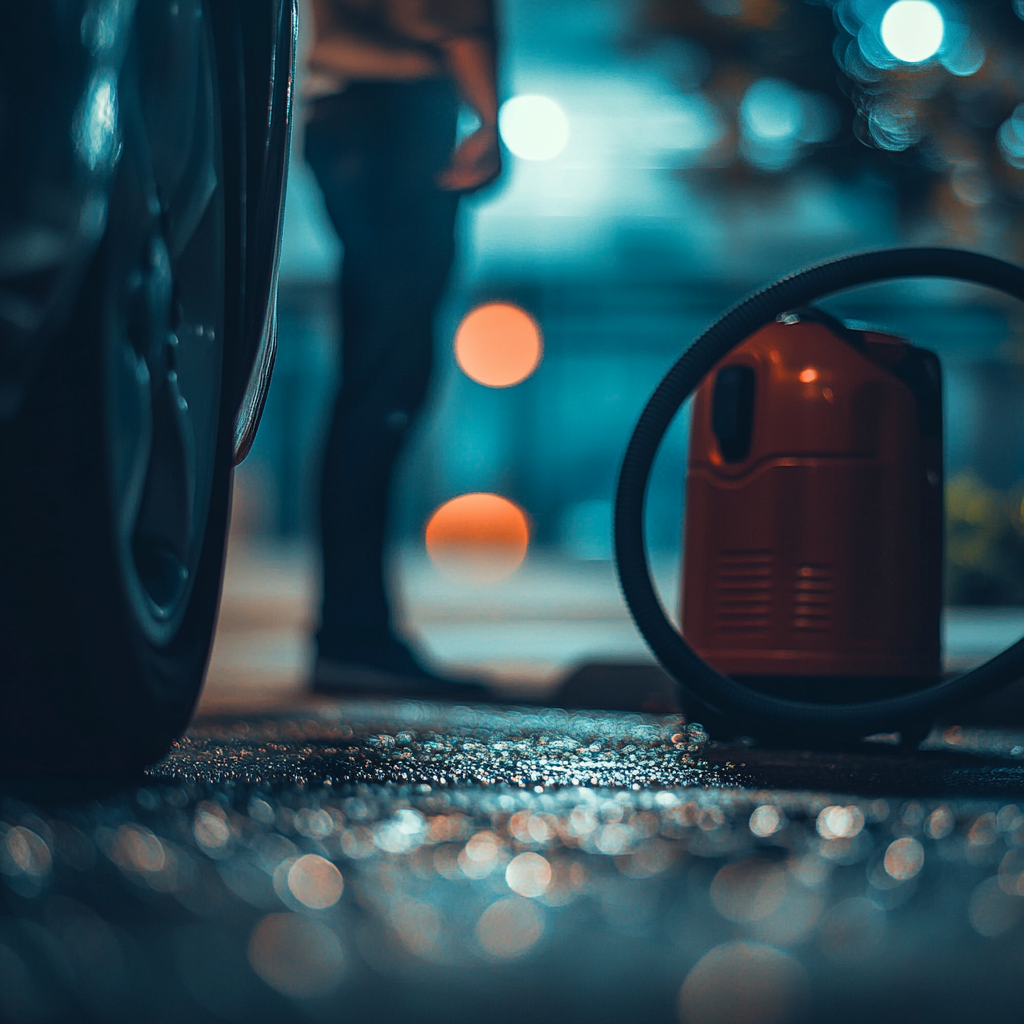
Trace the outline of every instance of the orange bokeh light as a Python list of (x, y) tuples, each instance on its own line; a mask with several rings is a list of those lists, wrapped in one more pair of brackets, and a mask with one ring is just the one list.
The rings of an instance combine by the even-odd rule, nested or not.
[(803, 370), (799, 375), (799, 380), (804, 383), (811, 383), (817, 380), (819, 375), (816, 369), (809, 367)]
[(539, 326), (531, 316), (519, 307), (505, 303), (488, 303), (474, 309), (465, 316), (456, 332), (454, 346), (456, 359), (461, 369), (473, 380), (487, 386), (499, 388), (515, 385), (531, 375), (541, 360), (543, 345)]
[(468, 493), (452, 499), (440, 506), (431, 516), (426, 526), (425, 537), (428, 554), (436, 566), (460, 575), (492, 579), (512, 573), (525, 559), (529, 542), (529, 525), (524, 511), (512, 501), (492, 493)]

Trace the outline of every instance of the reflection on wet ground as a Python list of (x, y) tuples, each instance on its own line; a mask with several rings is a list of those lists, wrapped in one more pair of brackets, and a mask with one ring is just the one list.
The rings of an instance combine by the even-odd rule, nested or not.
[(60, 804), (5, 799), (0, 816), (0, 1018), (15, 1021), (319, 1021), (378, 1020), (603, 1021), (1020, 1020), (1024, 1005), (1024, 734), (955, 730), (933, 733), (924, 752), (910, 753), (883, 744), (835, 755), (715, 747), (677, 717), (479, 709), (351, 702), (311, 704), (258, 718), (203, 718), (147, 778), (117, 794)]
[(712, 785), (720, 782), (720, 772), (695, 757), (707, 740), (701, 725), (686, 725), (681, 718), (592, 712), (583, 714), (559, 710), (470, 708), (409, 701), (373, 703), (352, 701), (346, 704), (326, 704), (253, 720), (211, 716), (201, 720), (164, 760), (150, 770), (151, 778), (257, 781), (284, 778), (307, 781), (451, 785), (461, 784), (529, 786), (541, 791), (548, 786), (622, 787)]

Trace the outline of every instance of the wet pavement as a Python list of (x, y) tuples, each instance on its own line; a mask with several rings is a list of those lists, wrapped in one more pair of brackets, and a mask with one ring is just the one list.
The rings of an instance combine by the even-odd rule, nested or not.
[(303, 701), (258, 715), (205, 714), (159, 765), (118, 792), (63, 801), (4, 798), (0, 810), (0, 1019), (14, 1021), (693, 1021), (1021, 1020), (1024, 1003), (1024, 731), (952, 727), (934, 731), (918, 752), (881, 742), (837, 753), (714, 745), (677, 715), (451, 707), (435, 704)]

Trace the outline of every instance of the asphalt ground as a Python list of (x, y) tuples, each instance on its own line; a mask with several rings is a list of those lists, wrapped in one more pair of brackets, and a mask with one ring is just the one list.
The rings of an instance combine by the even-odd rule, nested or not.
[(677, 715), (314, 700), (306, 698), (256, 714), (204, 714), (161, 762), (116, 792), (32, 801), (7, 795), (0, 806), (0, 1017), (12, 1021), (750, 1021), (1020, 1021), (1024, 1007), (1024, 729), (946, 725), (915, 751), (884, 742), (831, 752), (714, 745)]

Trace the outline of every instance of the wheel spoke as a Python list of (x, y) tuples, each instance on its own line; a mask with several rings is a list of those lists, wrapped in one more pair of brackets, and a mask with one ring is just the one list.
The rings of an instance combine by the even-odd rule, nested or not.
[(152, 416), (151, 385), (148, 365), (129, 344), (122, 344), (114, 357), (115, 369), (114, 393), (117, 412), (117, 428), (113, 438), (112, 469), (114, 494), (120, 497), (116, 510), (118, 538), (122, 546), (129, 544), (134, 533), (146, 478), (152, 441)]
[(214, 154), (212, 81), (204, 65), (202, 0), (164, 0), (140, 7), (137, 28), (146, 62), (140, 70), (141, 105), (146, 123), (154, 128), (148, 141), (152, 159), (153, 182), (160, 201), (169, 251), (175, 260), (182, 253), (198, 227), (217, 186)]
[(118, 211), (110, 213), (124, 262), (112, 270), (125, 283), (117, 289), (122, 327), (114, 351), (112, 446), (114, 500), (119, 514), (119, 547), (137, 618), (155, 640), (169, 638), (180, 621), (202, 549), (217, 448), (222, 350), (223, 264), (223, 205), (219, 197), (217, 114), (208, 37), (199, 0), (141, 5), (135, 27), (136, 46), (121, 78), (124, 148)]

